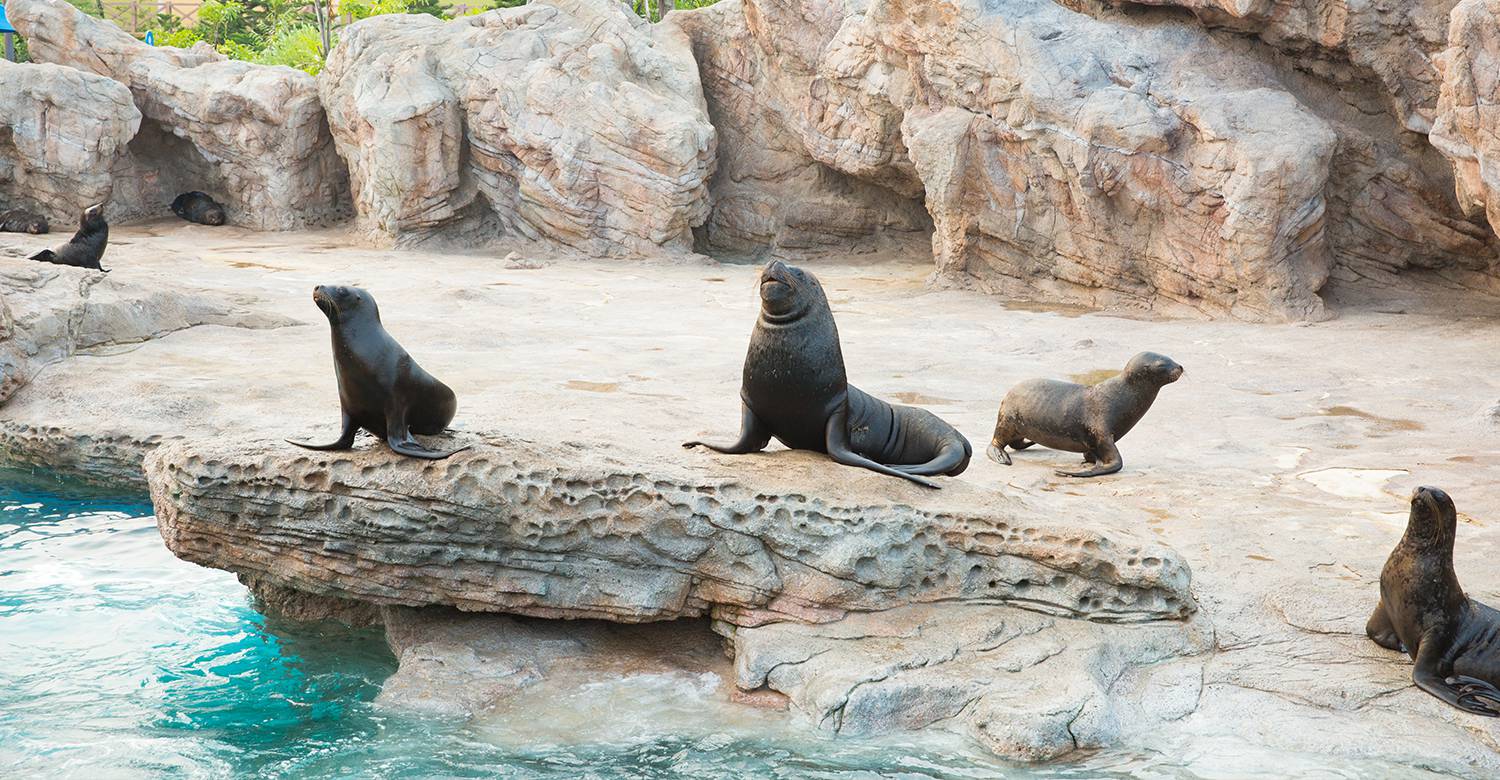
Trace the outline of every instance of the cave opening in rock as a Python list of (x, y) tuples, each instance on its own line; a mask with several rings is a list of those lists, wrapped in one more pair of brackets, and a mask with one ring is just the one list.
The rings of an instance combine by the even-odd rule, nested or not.
[(137, 134), (128, 144), (133, 165), (129, 175), (115, 177), (116, 206), (127, 218), (150, 218), (170, 215), (170, 204), (177, 195), (193, 190), (203, 191), (223, 203), (231, 202), (224, 194), (229, 185), (193, 143), (172, 133), (157, 121), (143, 116)]

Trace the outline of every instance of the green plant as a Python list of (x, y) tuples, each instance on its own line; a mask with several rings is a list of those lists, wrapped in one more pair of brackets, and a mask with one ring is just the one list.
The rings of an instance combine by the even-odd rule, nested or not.
[(269, 65), (284, 65), (299, 69), (316, 76), (324, 64), (321, 34), (316, 26), (304, 24), (300, 26), (286, 27), (274, 33), (254, 59), (257, 63)]

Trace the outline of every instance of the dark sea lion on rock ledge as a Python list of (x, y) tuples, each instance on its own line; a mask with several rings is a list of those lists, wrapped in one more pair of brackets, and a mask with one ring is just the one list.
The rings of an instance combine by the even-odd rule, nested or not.
[(87, 207), (80, 215), (80, 228), (67, 243), (55, 250), (43, 250), (29, 258), (37, 261), (92, 269), (108, 273), (99, 264), (108, 243), (108, 224), (103, 215), (103, 203)]
[(888, 404), (848, 384), (834, 317), (821, 285), (810, 273), (774, 260), (760, 274), (761, 309), (744, 362), (742, 384), (742, 429), (739, 441), (726, 446), (690, 441), (684, 447), (702, 446), (726, 454), (743, 454), (763, 450), (773, 436), (790, 448), (825, 452), (839, 463), (861, 467), (935, 488), (939, 486), (922, 475), (958, 475), (966, 469), (973, 451), (968, 441), (950, 425), (926, 410)]
[(468, 447), (446, 452), (430, 450), (416, 441), (411, 434), (435, 435), (443, 432), (456, 413), (456, 396), (451, 389), (422, 369), (382, 326), (375, 300), (369, 293), (359, 288), (321, 285), (314, 289), (313, 299), (330, 321), (335, 366), (342, 413), (342, 433), (336, 442), (318, 445), (289, 440), (292, 444), (314, 450), (350, 450), (360, 427), (385, 440), (392, 451), (411, 457), (435, 460), (445, 458)]
[(1129, 432), (1151, 407), (1161, 387), (1176, 381), (1183, 374), (1183, 367), (1167, 357), (1149, 351), (1133, 356), (1121, 374), (1091, 386), (1056, 380), (1029, 380), (1014, 387), (1002, 400), (988, 453), (991, 459), (1004, 465), (1012, 465), (1004, 447), (1021, 450), (1036, 444), (1058, 450), (1085, 453), (1085, 463), (1094, 464), (1089, 470), (1075, 472), (1057, 471), (1059, 476), (1092, 477), (1118, 472), (1124, 464), (1115, 443)]
[(171, 210), (178, 216), (188, 221), (209, 226), (223, 226), (226, 221), (226, 215), (222, 206), (206, 193), (199, 191), (193, 191), (179, 194), (170, 205)]
[(1366, 626), (1367, 635), (1380, 646), (1407, 653), (1414, 661), (1412, 679), (1417, 687), (1461, 710), (1491, 717), (1500, 716), (1500, 615), (1499, 611), (1467, 597), (1459, 584), (1452, 564), (1457, 522), (1455, 503), (1442, 490), (1420, 486), (1413, 491), (1407, 530), (1383, 567), (1380, 579), (1380, 600)]
[(22, 209), (11, 209), (0, 213), (0, 232), (11, 232), (37, 234), (47, 234), (50, 230), (49, 224), (45, 217)]

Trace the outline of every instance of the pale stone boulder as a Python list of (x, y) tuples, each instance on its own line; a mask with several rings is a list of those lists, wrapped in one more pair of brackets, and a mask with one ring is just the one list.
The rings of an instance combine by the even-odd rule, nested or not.
[(386, 15), (363, 20), (346, 29), (318, 80), (339, 150), (349, 165), (360, 226), (373, 237), (399, 243), (439, 236), (472, 242), (504, 234), (553, 241), (599, 255), (691, 250), (692, 229), (708, 217), (707, 182), (713, 171), (716, 137), (708, 117), (688, 40), (669, 26), (650, 26), (619, 4), (605, 0), (545, 0), (448, 22), (421, 15)]
[(114, 80), (56, 65), (22, 65), (0, 60), (0, 209), (24, 208), (47, 216), (54, 232), (67, 232), (76, 227), (81, 212), (89, 205), (108, 201), (113, 192), (115, 172), (129, 166), (128, 144), (139, 128), (142, 116), (133, 104), (129, 90)]
[(1453, 11), (1449, 35), (1450, 46), (1442, 57), (1443, 80), (1436, 123), (1430, 135), (1431, 143), (1446, 156), (1453, 166), (1457, 196), (1466, 213), (1485, 216), (1492, 228), (1500, 231), (1500, 0), (1465, 0)]
[(61, 0), (15, 0), (6, 6), (10, 20), (27, 39), (33, 59), (70, 66), (108, 77), (128, 86), (145, 121), (130, 147), (136, 168), (116, 188), (134, 187), (114, 209), (131, 216), (168, 213), (167, 206), (182, 191), (203, 190), (223, 203), (230, 223), (258, 229), (287, 230), (332, 223), (348, 215), (347, 172), (334, 150), (313, 77), (291, 68), (231, 61), (201, 42), (191, 50), (147, 46), (108, 22), (89, 17)]
[[(163, 538), (178, 557), (310, 593), (388, 605), (435, 605), (554, 618), (642, 622), (708, 615), (744, 627), (782, 620), (825, 621), (845, 614), (937, 600), (1024, 604), (1032, 609), (1111, 623), (1183, 618), (1194, 609), (1188, 566), (1174, 550), (1127, 532), (1079, 527), (1028, 511), (1025, 500), (955, 482), (939, 494), (822, 460), (799, 468), (749, 459), (733, 478), (659, 457), (493, 436), (452, 458), (418, 469), (380, 445), (347, 452), (311, 453), (281, 442), (194, 441), (164, 444), (146, 457), (145, 467)], [(886, 492), (911, 493), (910, 502), (883, 497)], [(841, 489), (831, 494), (825, 488), (835, 476)]]

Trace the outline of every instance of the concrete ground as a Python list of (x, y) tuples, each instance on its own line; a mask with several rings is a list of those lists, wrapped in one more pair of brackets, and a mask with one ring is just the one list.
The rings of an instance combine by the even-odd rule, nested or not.
[[(1323, 323), (1284, 325), (1149, 320), (1012, 305), (973, 293), (929, 289), (924, 261), (856, 260), (808, 263), (830, 293), (851, 382), (888, 400), (926, 407), (959, 427), (974, 442), (977, 458), (958, 479), (1026, 494), (1073, 523), (1097, 518), (1143, 529), (1178, 549), (1194, 566), (1194, 593), (1213, 622), (1218, 650), (1187, 662), (1202, 668), (1198, 703), (1172, 733), (1134, 734), (1131, 741), (1149, 750), (1180, 751), (1228, 743), (1388, 760), (1476, 777), (1500, 771), (1496, 723), (1454, 712), (1409, 685), (1410, 661), (1365, 640), (1362, 626), (1376, 599), (1380, 567), (1405, 526), (1407, 496), (1414, 485), (1439, 485), (1453, 496), (1462, 514), (1455, 567), (1470, 596), (1500, 605), (1500, 349), (1500, 321), (1489, 302), (1453, 304), (1440, 286), (1409, 296), (1337, 290), (1338, 318)], [(597, 443), (651, 459), (697, 460), (714, 473), (733, 473), (737, 459), (681, 450), (680, 442), (704, 435), (728, 440), (737, 432), (739, 370), (757, 306), (754, 265), (603, 263), (519, 248), (514, 258), (351, 248), (342, 232), (268, 234), (164, 222), (116, 229), (106, 262), (112, 282), (207, 291), (243, 308), (296, 319), (306, 325), (257, 330), (203, 324), (140, 343), (100, 348), (48, 366), (0, 409), (6, 430), (55, 428), (72, 436), (283, 436), (331, 440), (337, 434), (338, 410), (326, 324), (310, 298), (314, 284), (354, 284), (376, 296), (386, 327), (424, 367), (456, 390), (460, 407), (455, 427)], [(1031, 376), (1098, 380), (1143, 349), (1166, 353), (1187, 368), (1183, 380), (1164, 389), (1150, 414), (1121, 444), (1125, 470), (1093, 481), (1053, 476), (1077, 456), (1033, 448), (1004, 468), (982, 457), (998, 403), (1008, 387)], [(15, 251), (49, 245), (58, 237), (4, 236), (0, 244)], [(28, 262), (0, 256), (0, 267)]]

